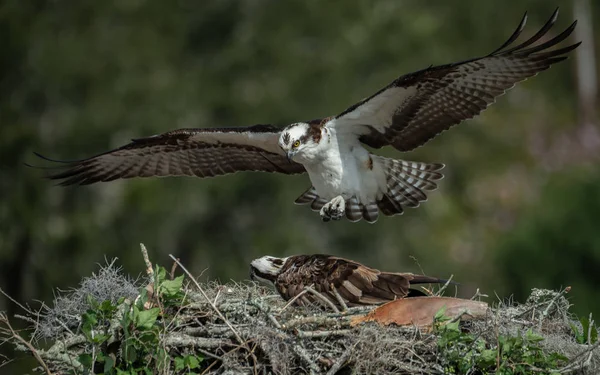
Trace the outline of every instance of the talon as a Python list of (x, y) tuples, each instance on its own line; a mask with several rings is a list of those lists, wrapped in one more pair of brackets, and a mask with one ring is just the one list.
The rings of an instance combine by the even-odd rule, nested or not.
[(335, 220), (335, 221), (339, 220), (344, 216), (345, 212), (345, 199), (341, 196), (337, 196), (323, 206), (320, 211), (320, 214), (324, 222), (327, 222), (331, 220)]

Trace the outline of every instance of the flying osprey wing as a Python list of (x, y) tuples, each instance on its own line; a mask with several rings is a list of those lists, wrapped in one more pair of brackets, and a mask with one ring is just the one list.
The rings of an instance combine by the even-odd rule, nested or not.
[(83, 185), (123, 178), (163, 176), (188, 176), (209, 177), (242, 171), (261, 171), (293, 174), (306, 172), (301, 164), (288, 161), (278, 144), (280, 129), (270, 125), (256, 125), (252, 127), (199, 129), (181, 129), (145, 138), (137, 139), (122, 147), (83, 160), (67, 162), (52, 160), (36, 154), (47, 160), (63, 163), (59, 168), (64, 170), (47, 177), (61, 181), (60, 185)]
[(526, 14), (513, 34), (504, 44), (489, 55), (456, 63), (432, 67), (402, 76), (375, 94), (354, 105), (336, 117), (331, 124), (340, 130), (345, 129), (360, 136), (360, 140), (371, 147), (379, 148), (386, 145), (391, 145), (401, 151), (408, 151), (420, 146), (438, 134), (454, 125), (477, 115), (496, 100), (494, 99), (518, 83), (548, 68), (553, 64), (566, 59), (564, 55), (576, 48), (580, 43), (574, 44), (560, 49), (548, 50), (568, 37), (576, 27), (576, 21), (560, 34), (542, 43), (531, 46), (545, 35), (556, 21), (558, 14), (557, 8), (551, 18), (533, 37), (518, 45), (512, 46), (525, 26), (527, 18)]

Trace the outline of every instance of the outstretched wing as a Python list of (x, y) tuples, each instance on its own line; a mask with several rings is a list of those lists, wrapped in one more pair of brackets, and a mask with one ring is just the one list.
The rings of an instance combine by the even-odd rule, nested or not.
[(378, 148), (387, 145), (391, 145), (401, 151), (408, 151), (420, 146), (438, 134), (454, 125), (477, 115), (496, 100), (494, 99), (518, 83), (548, 68), (553, 64), (566, 59), (566, 54), (576, 48), (580, 43), (549, 51), (547, 50), (569, 37), (576, 25), (576, 21), (560, 34), (542, 43), (532, 46), (550, 30), (558, 17), (558, 8), (551, 18), (534, 36), (520, 44), (512, 46), (524, 28), (527, 18), (526, 13), (515, 31), (505, 43), (489, 55), (456, 63), (432, 67), (400, 77), (378, 92), (347, 109), (333, 120), (329, 125), (360, 135), (360, 140), (369, 146)]
[(146, 138), (136, 139), (124, 146), (83, 160), (68, 162), (51, 160), (40, 155), (43, 159), (63, 163), (58, 168), (62, 170), (47, 177), (61, 181), (60, 185), (83, 185), (123, 178), (163, 176), (186, 176), (209, 177), (242, 171), (260, 171), (293, 174), (306, 172), (301, 164), (288, 161), (278, 144), (280, 129), (269, 125), (256, 125), (251, 127), (239, 128), (185, 129), (177, 130)]

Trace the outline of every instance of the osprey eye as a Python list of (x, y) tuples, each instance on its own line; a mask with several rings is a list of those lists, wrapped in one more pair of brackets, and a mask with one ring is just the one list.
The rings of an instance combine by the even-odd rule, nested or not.
[(296, 148), (300, 146), (300, 141), (298, 140), (293, 143), (293, 147)]

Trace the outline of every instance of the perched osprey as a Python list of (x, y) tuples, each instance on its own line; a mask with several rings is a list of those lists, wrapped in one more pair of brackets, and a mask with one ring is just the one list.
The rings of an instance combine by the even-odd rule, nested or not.
[(313, 210), (318, 210), (324, 221), (346, 217), (352, 221), (365, 220), (372, 223), (378, 219), (379, 211), (388, 216), (402, 214), (404, 207), (416, 207), (427, 198), (425, 192), (437, 188), (436, 181), (442, 178), (443, 164), (416, 162), (393, 159), (372, 154), (364, 146), (379, 148), (390, 145), (400, 151), (410, 151), (422, 145), (443, 131), (478, 114), (514, 85), (562, 60), (581, 43), (558, 49), (548, 50), (568, 37), (575, 28), (576, 21), (561, 33), (535, 44), (546, 35), (556, 21), (558, 8), (549, 20), (534, 36), (518, 45), (512, 46), (526, 24), (526, 14), (510, 38), (496, 50), (486, 56), (429, 68), (401, 76), (379, 91), (335, 116), (304, 122), (297, 122), (282, 128), (269, 125), (258, 125), (247, 127), (181, 129), (145, 138), (135, 139), (127, 145), (83, 160), (68, 162), (46, 159), (63, 163), (64, 170), (48, 177), (61, 180), (62, 185), (82, 185), (123, 178), (163, 176), (187, 176), (208, 177), (243, 171), (261, 171), (288, 174), (308, 173), (312, 186), (295, 201), (299, 204), (309, 204)]
[[(327, 298), (336, 305), (340, 305), (334, 289), (348, 306), (378, 304), (409, 296), (423, 294), (410, 288), (413, 284), (444, 283), (448, 281), (437, 278), (409, 273), (399, 273), (383, 272), (368, 267), (354, 261), (322, 254), (315, 255), (300, 255), (281, 258), (265, 256), (251, 262), (251, 268), (250, 273), (251, 279), (263, 282), (273, 286), (285, 300), (290, 300), (304, 291), (305, 287), (310, 286)], [(302, 298), (311, 302), (316, 298), (307, 292)]]

